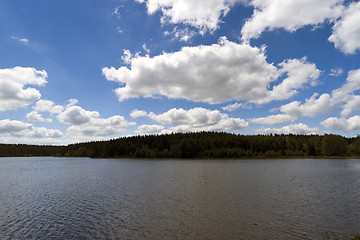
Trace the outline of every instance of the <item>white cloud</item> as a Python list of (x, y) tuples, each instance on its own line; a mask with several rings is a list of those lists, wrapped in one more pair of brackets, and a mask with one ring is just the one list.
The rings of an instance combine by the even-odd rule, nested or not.
[(60, 113), (57, 117), (61, 122), (72, 125), (78, 125), (88, 123), (94, 118), (101, 116), (98, 112), (94, 111), (87, 111), (78, 106), (72, 106), (68, 108), (64, 111), (65, 112)]
[(46, 82), (47, 75), (46, 71), (39, 71), (34, 68), (14, 67), (15, 68), (0, 69), (0, 111), (14, 110), (18, 108), (24, 107), (40, 99), (41, 95), (37, 89), (29, 87), (24, 87), (27, 85), (44, 86)]
[(324, 132), (319, 130), (319, 128), (311, 128), (305, 124), (301, 123), (297, 124), (294, 124), (286, 126), (284, 126), (280, 128), (263, 128), (256, 131), (262, 134), (299, 134), (303, 135), (318, 134), (324, 134)]
[[(308, 63), (305, 58), (288, 60), (280, 64), (278, 70), (274, 65), (267, 62), (264, 48), (252, 47), (246, 44), (238, 44), (227, 40), (223, 36), (219, 43), (208, 46), (186, 47), (177, 52), (171, 53), (165, 53), (151, 58), (147, 56), (132, 56), (128, 58), (129, 68), (124, 66), (118, 69), (112, 68), (103, 68), (103, 73), (107, 80), (119, 82), (121, 87), (115, 90), (120, 102), (130, 98), (145, 97), (158, 97), (159, 95), (175, 99), (180, 98), (198, 102), (205, 102), (213, 104), (234, 100), (244, 100), (256, 103), (262, 104), (277, 100), (283, 100), (296, 94), (296, 88), (302, 88), (305, 84), (314, 82), (320, 73), (314, 64)], [(270, 84), (276, 81), (285, 73), (288, 77), (278, 85), (274, 86), (273, 90), (269, 90)]]
[(90, 121), (82, 123), (83, 124), (74, 125), (68, 128), (66, 131), (72, 135), (95, 136), (107, 136), (112, 135), (118, 133), (125, 132), (127, 128), (130, 124), (125, 120), (123, 116), (113, 116), (111, 117), (106, 119), (100, 118), (91, 118)]
[(55, 103), (50, 100), (38, 100), (33, 108), (33, 109), (38, 112), (48, 112), (53, 114), (57, 114), (62, 112), (64, 108), (60, 105), (55, 105)]
[(23, 44), (28, 45), (30, 41), (28, 39), (24, 38), (20, 38), (16, 36), (12, 36), (11, 38)]
[(227, 117), (227, 114), (222, 114), (217, 110), (212, 111), (207, 109), (201, 108), (195, 108), (188, 110), (174, 108), (162, 114), (157, 115), (153, 113), (150, 113), (149, 116), (152, 119), (162, 124), (170, 124), (174, 125), (181, 124), (185, 124), (195, 126), (206, 126), (213, 125), (220, 121), (222, 117)]
[[(6, 144), (21, 144), (40, 145), (65, 145), (71, 143), (67, 141), (65, 141), (62, 137), (50, 138), (28, 137), (20, 136), (22, 137), (16, 136), (0, 136), (0, 142)], [(76, 141), (72, 143), (79, 142), (77, 141)]]
[(20, 137), (41, 138), (58, 138), (63, 136), (63, 134), (60, 130), (54, 129), (48, 129), (44, 127), (34, 127), (30, 130), (24, 130), (24, 131), (17, 134), (16, 135)]
[(339, 103), (344, 103), (344, 105), (342, 105), (343, 111), (342, 109), (341, 116), (344, 117), (349, 117), (357, 111), (360, 110), (360, 96), (353, 93), (359, 90), (360, 90), (360, 69), (355, 70), (349, 71), (348, 76), (345, 83), (343, 86), (333, 91), (332, 94), (334, 101), (335, 101)]
[(292, 116), (297, 117), (303, 116), (308, 117), (313, 117), (320, 114), (326, 114), (333, 110), (336, 105), (336, 102), (334, 102), (330, 95), (325, 93), (325, 94), (320, 95), (317, 99), (318, 93), (314, 93), (309, 99), (306, 99), (304, 104), (302, 104), (298, 101), (294, 101), (288, 104), (280, 106), (280, 111)]
[(335, 90), (334, 90), (332, 94), (334, 98), (339, 99), (346, 99), (356, 91), (360, 89), (360, 69), (355, 70), (349, 71), (348, 76), (346, 80), (346, 83), (341, 87)]
[(147, 46), (145, 42), (142, 46), (143, 50), (148, 54), (150, 53), (150, 50)]
[(358, 115), (354, 116), (353, 116), (347, 119), (345, 118), (341, 118), (331, 117), (320, 123), (322, 125), (327, 128), (339, 130), (347, 132), (350, 131), (356, 130), (360, 130), (360, 116)]
[(141, 117), (148, 116), (148, 113), (146, 111), (140, 110), (134, 109), (136, 110), (133, 110), (130, 114), (131, 118), (136, 118)]
[(294, 59), (286, 60), (278, 65), (282, 68), (279, 69), (280, 74), (287, 74), (287, 78), (286, 78), (279, 84), (273, 87), (273, 88), (268, 94), (268, 96), (258, 100), (257, 103), (266, 103), (270, 102), (274, 100), (280, 100), (287, 99), (298, 93), (297, 89), (301, 89), (308, 83), (315, 86), (320, 75), (320, 70), (318, 70), (315, 64), (308, 63), (305, 57), (301, 59)]
[(7, 140), (5, 139), (10, 137), (31, 138), (58, 138), (62, 136), (63, 135), (61, 131), (52, 129), (43, 128), (35, 127), (31, 124), (20, 121), (14, 120), (4, 119), (6, 120), (0, 120), (0, 131), (2, 139)]
[(125, 120), (123, 116), (116, 115), (108, 118), (99, 118), (100, 114), (96, 111), (89, 111), (85, 110), (78, 106), (69, 106), (64, 112), (60, 113), (57, 117), (61, 122), (71, 125), (67, 130), (70, 135), (84, 137), (91, 136), (95, 137), (99, 136), (101, 137), (108, 136), (126, 131), (127, 127), (130, 125), (135, 125), (135, 123), (130, 122), (130, 123)]
[(343, 110), (341, 112), (341, 116), (346, 118), (349, 117), (355, 113), (355, 112), (360, 110), (360, 96), (358, 95), (352, 95), (348, 101), (342, 106)]
[(133, 59), (138, 57), (140, 56), (140, 52), (138, 52), (134, 54), (132, 54), (130, 50), (126, 49), (124, 49), (123, 52), (123, 56), (121, 57), (122, 61), (126, 64), (131, 64), (131, 63)]
[(21, 122), (21, 121), (5, 119), (6, 120), (0, 120), (0, 133), (3, 134), (14, 133), (22, 131), (28, 129), (32, 129), (32, 125), (28, 123)]
[(291, 32), (295, 31), (300, 28), (307, 25), (315, 25), (322, 24), (326, 21), (333, 21), (341, 15), (343, 8), (342, 4), (343, 0), (286, 0), (287, 1), (279, 0), (251, 0), (250, 4), (255, 8), (252, 17), (246, 21), (241, 31), (243, 40), (247, 41), (253, 38), (258, 38), (261, 34), (263, 32), (267, 30), (273, 30), (279, 28), (281, 28)]
[(282, 114), (272, 115), (265, 117), (260, 118), (252, 119), (252, 122), (264, 124), (271, 124), (282, 123), (295, 120), (299, 117), (313, 117), (320, 114), (326, 114), (334, 110), (339, 107), (343, 107), (342, 108), (341, 116), (344, 118), (349, 117), (356, 112), (360, 110), (360, 95), (354, 95), (354, 92), (360, 89), (360, 69), (349, 71), (348, 76), (345, 83), (340, 88), (333, 90), (331, 94), (325, 93), (319, 96), (317, 93), (313, 94), (310, 98), (305, 100), (303, 104), (299, 101), (294, 101), (287, 104), (281, 106), (279, 109)]
[(208, 31), (212, 32), (218, 29), (222, 17), (227, 15), (230, 9), (236, 2), (245, 2), (241, 0), (170, 0), (134, 0), (141, 3), (146, 3), (148, 12), (148, 14), (153, 14), (158, 11), (161, 11), (162, 15), (162, 23), (179, 24), (183, 24), (188, 25), (194, 27), (198, 29), (202, 32), (206, 32)]
[(35, 111), (33, 111), (29, 113), (26, 116), (26, 117), (29, 121), (38, 122), (52, 122), (52, 119), (48, 118), (50, 119), (43, 118), (42, 115)]
[(76, 99), (72, 99), (72, 98), (68, 100), (68, 105), (67, 103), (66, 108), (68, 108), (77, 104), (78, 102), (78, 100)]
[(162, 134), (165, 128), (166, 127), (159, 125), (155, 125), (156, 124), (152, 125), (142, 125), (137, 128), (137, 130), (135, 130), (135, 134), (143, 135), (147, 135), (152, 134), (150, 135), (158, 134)]
[(336, 22), (333, 28), (333, 34), (329, 37), (329, 41), (334, 43), (335, 47), (339, 49), (343, 52), (349, 54), (355, 54), (360, 48), (360, 23), (359, 25), (360, 19), (360, 2), (353, 2), (345, 9), (340, 20)]
[(236, 102), (236, 103), (228, 105), (224, 107), (222, 107), (223, 110), (231, 112), (236, 110), (237, 109), (241, 108), (246, 109), (251, 109), (251, 105), (244, 103), (240, 103)]
[(300, 1), (296, 0), (289, 0), (285, 1), (279, 0), (250, 0), (249, 4), (255, 8), (252, 17), (246, 21), (241, 31), (243, 41), (248, 42), (250, 39), (257, 38), (265, 31), (271, 31), (277, 29), (283, 29), (290, 32), (294, 32), (298, 29), (308, 25), (316, 27), (327, 22), (335, 22), (332, 34), (327, 40), (334, 43), (335, 47), (347, 54), (355, 54), (360, 48), (360, 24), (360, 2), (351, 2), (348, 6), (344, 6), (344, 0), (304, 0)]
[(343, 74), (343, 69), (341, 68), (334, 68), (330, 70), (330, 74), (328, 75), (332, 76), (336, 76), (335, 77), (339, 76)]
[(116, 29), (119, 34), (122, 34), (124, 31), (118, 26)]
[(196, 32), (187, 28), (182, 28), (174, 27), (174, 28), (171, 32), (167, 31), (164, 32), (164, 35), (167, 36), (172, 36), (172, 40), (178, 40), (182, 41), (187, 42), (194, 36), (196, 35)]
[(283, 123), (296, 120), (296, 117), (290, 116), (292, 115), (284, 114), (279, 114), (275, 115), (272, 115), (264, 117), (257, 118), (251, 119), (251, 122), (261, 124), (275, 125), (273, 124)]
[(292, 121), (294, 121), (300, 117), (313, 117), (320, 114), (324, 114), (328, 113), (336, 108), (337, 104), (331, 97), (329, 94), (323, 94), (317, 98), (318, 94), (316, 92), (313, 96), (305, 100), (305, 103), (302, 104), (298, 101), (294, 101), (287, 104), (281, 106), (279, 109), (283, 114), (271, 115), (266, 117), (256, 118), (251, 120), (252, 122), (262, 124), (268, 124), (270, 125)]
[(147, 116), (156, 122), (165, 125), (177, 125), (167, 129), (173, 132), (187, 132), (210, 131), (240, 131), (243, 129), (248, 127), (248, 123), (244, 119), (238, 118), (230, 118), (227, 114), (223, 114), (216, 110), (210, 110), (202, 108), (194, 108), (189, 110), (179, 109), (174, 108), (162, 114), (149, 113)]
[(112, 15), (116, 16), (116, 18), (120, 18), (121, 14), (120, 13), (120, 8), (123, 8), (122, 4), (121, 6), (118, 6), (113, 9)]

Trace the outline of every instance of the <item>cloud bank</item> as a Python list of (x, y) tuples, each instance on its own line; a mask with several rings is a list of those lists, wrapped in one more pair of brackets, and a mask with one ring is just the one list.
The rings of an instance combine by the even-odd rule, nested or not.
[[(156, 114), (151, 112), (147, 113), (147, 117), (163, 125), (143, 125), (138, 127), (137, 132), (138, 134), (143, 133), (143, 134), (152, 133), (158, 133), (185, 132), (214, 131), (223, 131), (238, 132), (243, 129), (248, 127), (248, 122), (243, 119), (239, 118), (232, 118), (225, 114), (221, 113), (217, 110), (211, 110), (203, 108), (198, 107), (193, 109), (185, 110), (181, 108), (178, 109), (176, 108), (171, 109), (164, 113), (160, 114)], [(165, 126), (169, 126), (169, 128), (165, 129), (164, 125)], [(144, 115), (135, 114), (140, 117)], [(136, 111), (135, 113), (140, 113), (140, 111)]]
[(258, 133), (265, 134), (297, 134), (301, 135), (320, 134), (324, 134), (324, 132), (319, 130), (319, 128), (310, 128), (308, 125), (301, 123), (297, 124), (294, 124), (277, 128), (264, 128), (257, 130)]

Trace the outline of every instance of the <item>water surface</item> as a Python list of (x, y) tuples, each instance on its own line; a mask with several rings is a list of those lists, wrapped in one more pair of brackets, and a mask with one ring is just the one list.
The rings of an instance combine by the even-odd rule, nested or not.
[(340, 236), (360, 232), (360, 160), (352, 159), (343, 160), (337, 159), (245, 160), (144, 160), (65, 158), (45, 158), (0, 158), (0, 239), (154, 239), (322, 239), (325, 232), (331, 230)]

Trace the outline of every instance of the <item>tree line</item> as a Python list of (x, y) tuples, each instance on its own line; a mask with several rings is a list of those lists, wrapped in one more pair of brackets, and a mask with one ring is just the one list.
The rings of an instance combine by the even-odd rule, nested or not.
[(65, 146), (47, 146), (16, 144), (0, 144), (0, 157), (54, 156), (63, 157), (81, 157), (104, 158), (264, 158), (287, 157), (356, 157), (360, 156), (360, 137), (350, 138), (332, 134), (322, 135), (239, 135), (221, 132), (201, 132), (197, 133), (180, 133), (164, 135), (155, 135), (124, 137), (107, 141), (86, 142), (82, 143), (72, 144)]

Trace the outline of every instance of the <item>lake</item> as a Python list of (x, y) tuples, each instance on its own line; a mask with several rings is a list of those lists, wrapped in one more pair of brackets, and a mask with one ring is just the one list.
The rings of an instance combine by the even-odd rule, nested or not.
[(228, 160), (158, 160), (59, 158), (40, 157), (38, 158), (0, 158), (0, 239), (322, 239), (327, 232), (331, 231), (340, 236), (360, 233), (360, 159), (314, 159)]

